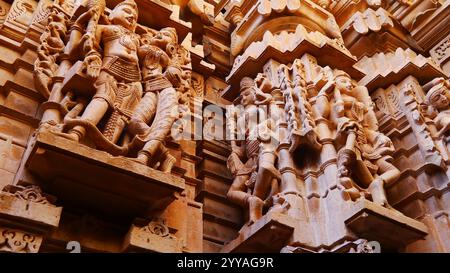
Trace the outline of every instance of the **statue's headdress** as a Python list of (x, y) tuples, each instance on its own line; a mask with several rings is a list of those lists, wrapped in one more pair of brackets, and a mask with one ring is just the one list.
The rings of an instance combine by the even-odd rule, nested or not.
[(136, 11), (138, 8), (136, 2), (133, 0), (125, 0), (123, 1), (118, 4), (117, 4), (115, 8), (117, 8), (124, 5), (127, 5), (132, 6)]

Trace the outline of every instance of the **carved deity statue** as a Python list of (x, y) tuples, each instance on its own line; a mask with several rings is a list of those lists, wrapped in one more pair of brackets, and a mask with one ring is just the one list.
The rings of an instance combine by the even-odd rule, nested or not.
[(438, 131), (438, 137), (443, 137), (447, 140), (448, 135), (449, 137), (450, 125), (450, 83), (442, 78), (439, 78), (434, 80), (428, 84), (424, 88), (425, 90), (429, 89), (427, 93), (425, 102), (429, 108), (429, 112), (428, 114), (434, 121), (436, 127)]
[(232, 152), (228, 159), (227, 165), (235, 177), (227, 195), (230, 200), (244, 207), (248, 207), (249, 211), (249, 225), (253, 223), (262, 217), (264, 206), (270, 205), (272, 196), (277, 193), (279, 179), (280, 175), (275, 166), (277, 158), (274, 145), (273, 137), (274, 122), (269, 118), (257, 123), (261, 117), (265, 117), (266, 113), (261, 113), (261, 109), (257, 106), (266, 105), (270, 102), (271, 98), (270, 94), (265, 93), (255, 85), (255, 82), (249, 78), (243, 78), (241, 82), (241, 89), (240, 102), (244, 109), (244, 113), (238, 117), (237, 126), (245, 126), (245, 139), (239, 140), (235, 140), (231, 142)]
[(79, 119), (72, 119), (66, 120), (66, 127), (74, 127), (67, 133), (71, 138), (77, 141), (81, 140), (85, 135), (88, 129), (99, 138), (96, 126), (108, 111), (111, 112), (102, 133), (107, 140), (112, 143), (117, 143), (125, 127), (142, 95), (141, 77), (138, 58), (139, 38), (135, 31), (138, 13), (137, 6), (134, 1), (128, 0), (120, 3), (113, 9), (109, 17), (111, 25), (99, 25), (96, 30), (95, 35), (95, 40), (103, 50), (103, 60), (100, 53), (91, 53), (91, 57), (96, 60), (89, 63), (101, 63), (101, 65), (96, 67), (90, 67), (92, 76), (98, 75), (95, 82), (95, 86), (96, 92), (92, 99)]
[(175, 28), (164, 28), (158, 31), (140, 25), (137, 32), (138, 7), (134, 0), (126, 0), (118, 3), (107, 17), (105, 13), (105, 1), (81, 0), (75, 1), (70, 10), (63, 10), (58, 3), (51, 6), (54, 11), (50, 16), (47, 30), (41, 38), (42, 44), (38, 51), (39, 57), (35, 65), (36, 69), (35, 76), (36, 86), (48, 100), (43, 106), (44, 112), (40, 129), (109, 153), (115, 156), (124, 156), (151, 167), (166, 172), (170, 172), (176, 160), (169, 152), (164, 143), (169, 135), (176, 120), (189, 111), (189, 105), (192, 92), (191, 73), (192, 68), (189, 51), (178, 44), (178, 37)]
[(395, 150), (390, 139), (378, 131), (378, 123), (373, 108), (373, 104), (366, 88), (362, 86), (354, 86), (349, 75), (342, 71), (337, 71), (334, 75), (334, 80), (327, 83), (319, 93), (318, 103), (324, 104), (319, 108), (325, 109), (329, 107), (329, 111), (322, 112), (329, 113), (329, 117), (336, 127), (337, 144), (339, 148), (338, 157), (338, 171), (339, 181), (343, 188), (345, 196), (355, 200), (361, 197), (371, 197), (373, 202), (383, 206), (389, 207), (385, 192), (384, 187), (398, 179), (400, 172), (392, 163), (392, 155)]

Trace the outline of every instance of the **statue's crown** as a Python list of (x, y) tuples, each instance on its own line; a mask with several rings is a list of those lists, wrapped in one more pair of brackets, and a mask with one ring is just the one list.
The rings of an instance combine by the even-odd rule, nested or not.
[(255, 83), (254, 84), (254, 80), (248, 77), (243, 77), (240, 83), (240, 85), (241, 89), (245, 89), (251, 87), (253, 87)]
[(340, 77), (343, 76), (341, 77), (346, 77), (351, 78), (349, 74), (342, 70), (335, 70), (333, 74), (334, 74), (334, 78)]
[(137, 10), (137, 5), (135, 1), (133, 0), (125, 0), (123, 1), (118, 4), (117, 4), (115, 8), (117, 8), (124, 5), (128, 5), (133, 7), (133, 8)]

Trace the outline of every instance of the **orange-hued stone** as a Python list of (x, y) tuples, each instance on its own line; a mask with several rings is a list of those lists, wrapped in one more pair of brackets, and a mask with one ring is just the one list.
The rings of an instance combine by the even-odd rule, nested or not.
[(0, 252), (69, 252), (72, 246), (80, 246), (81, 252), (246, 253), (267, 252), (298, 253), (349, 252), (450, 252), (450, 79), (450, 1), (316, 0), (145, 0), (0, 0)]

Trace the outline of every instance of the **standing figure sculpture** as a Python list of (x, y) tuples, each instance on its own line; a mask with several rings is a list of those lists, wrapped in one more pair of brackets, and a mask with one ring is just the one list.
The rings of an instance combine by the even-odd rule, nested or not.
[(131, 119), (130, 125), (128, 128), (128, 132), (135, 136), (129, 147), (131, 151), (137, 151), (137, 156), (134, 160), (140, 163), (159, 169), (164, 172), (170, 172), (175, 162), (175, 158), (170, 153), (163, 143), (169, 134), (175, 121), (178, 117), (179, 111), (179, 97), (186, 87), (184, 81), (191, 81), (185, 77), (190, 77), (190, 73), (185, 72), (186, 67), (190, 65), (190, 58), (185, 49), (178, 45), (178, 38), (175, 28), (165, 28), (157, 32), (145, 34), (143, 38), (145, 44), (141, 48), (140, 54), (142, 58), (142, 71), (144, 83), (144, 95)]
[(227, 197), (233, 202), (249, 209), (249, 220), (248, 225), (250, 225), (262, 217), (263, 213), (264, 205), (270, 204), (271, 199), (278, 189), (278, 182), (280, 179), (280, 174), (276, 168), (275, 163), (277, 159), (272, 135), (273, 123), (269, 117), (258, 124), (259, 118), (267, 114), (260, 112), (258, 105), (269, 103), (271, 95), (264, 93), (255, 86), (255, 82), (249, 78), (243, 78), (241, 82), (241, 105), (244, 106), (244, 115), (238, 117), (238, 126), (244, 126), (245, 134), (245, 139), (231, 141), (232, 152), (228, 159), (227, 164), (235, 178), (228, 192)]
[[(98, 51), (89, 54), (93, 61), (89, 64), (101, 62), (101, 66), (90, 66), (91, 75), (98, 75), (94, 84), (96, 92), (79, 119), (65, 119), (66, 128), (71, 128), (68, 133), (69, 138), (78, 141), (83, 139), (87, 130), (92, 134), (93, 141), (102, 148), (112, 153), (121, 153), (111, 148), (119, 139), (142, 95), (141, 77), (139, 65), (138, 50), (140, 45), (139, 36), (134, 32), (137, 25), (138, 12), (136, 3), (132, 0), (126, 0), (118, 4), (111, 12), (109, 18), (111, 24), (97, 26), (94, 42), (103, 49), (103, 59)], [(103, 132), (100, 134), (96, 126), (108, 112), (110, 114), (103, 128)]]
[(319, 107), (323, 109), (330, 107), (329, 115), (331, 120), (336, 127), (338, 154), (338, 174), (340, 184), (343, 188), (344, 196), (353, 200), (363, 197), (371, 197), (373, 202), (389, 208), (384, 187), (399, 178), (400, 172), (391, 162), (395, 150), (390, 139), (378, 131), (378, 124), (367, 88), (360, 86), (354, 87), (350, 76), (342, 71), (335, 71), (334, 80), (325, 85), (319, 94), (321, 104), (331, 105)]

